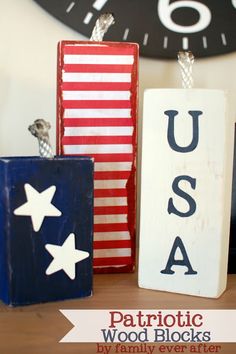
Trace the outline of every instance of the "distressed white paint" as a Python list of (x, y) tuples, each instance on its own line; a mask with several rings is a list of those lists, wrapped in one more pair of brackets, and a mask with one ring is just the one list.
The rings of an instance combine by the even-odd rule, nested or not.
[(131, 109), (65, 109), (64, 112), (64, 118), (114, 118), (131, 118)]
[(127, 180), (128, 179), (119, 179), (115, 180), (115, 179), (113, 180), (95, 180), (94, 183), (94, 188), (97, 189), (114, 189), (119, 188), (123, 189), (126, 188)]
[(105, 55), (88, 55), (84, 54), (78, 55), (73, 55), (75, 54), (69, 55), (69, 54), (64, 56), (64, 63), (67, 64), (99, 64), (104, 65), (108, 64), (125, 65), (132, 65), (134, 62), (134, 56), (132, 55), (113, 55), (109, 56)]
[[(181, 89), (150, 89), (145, 92), (144, 99), (142, 168), (141, 189), (140, 251), (139, 266), (139, 287), (209, 297), (219, 297), (226, 288), (231, 194), (232, 170), (233, 135), (234, 129), (232, 117), (227, 110), (227, 95), (221, 90)], [(199, 143), (194, 151), (186, 153), (175, 152), (168, 144), (167, 135), (168, 117), (163, 113), (167, 110), (176, 110), (180, 113), (175, 119), (175, 134), (176, 142), (181, 146), (187, 146), (192, 140), (192, 118), (188, 115), (188, 110), (199, 110), (204, 113), (199, 117)], [(189, 207), (187, 202), (172, 191), (172, 184), (175, 178), (180, 175), (186, 175), (196, 178), (196, 190), (191, 189), (190, 184), (182, 182), (179, 186), (194, 199), (197, 205), (196, 213), (189, 217), (180, 217), (174, 214), (168, 214), (168, 200), (172, 197), (176, 208), (184, 213)], [(162, 274), (161, 270), (165, 269), (174, 241), (177, 236), (182, 239), (193, 270), (197, 271), (197, 275), (183, 275), (188, 269), (184, 266), (173, 266), (174, 275)], [(175, 255), (175, 259), (183, 259), (179, 248)]]
[(72, 72), (66, 73), (64, 71), (63, 76), (63, 81), (66, 82), (131, 82), (131, 74), (129, 73), (75, 73), (77, 72), (73, 73)]
[(62, 95), (64, 100), (129, 100), (130, 98), (131, 92), (129, 91), (63, 91)]
[(62, 270), (68, 275), (70, 279), (74, 280), (76, 277), (76, 264), (81, 261), (89, 257), (89, 253), (86, 251), (76, 249), (75, 244), (75, 234), (71, 233), (64, 242), (63, 245), (46, 244), (45, 247), (48, 252), (52, 255), (53, 259), (46, 270), (46, 275), (50, 275)]
[(106, 198), (94, 198), (94, 206), (96, 207), (98, 207), (103, 206), (101, 207), (108, 206), (127, 206), (127, 198), (125, 197), (111, 197), (113, 198), (108, 197)]
[(14, 215), (21, 216), (30, 216), (32, 221), (33, 228), (35, 232), (39, 231), (44, 221), (45, 217), (58, 217), (62, 215), (61, 211), (55, 206), (51, 203), (56, 191), (56, 186), (51, 186), (43, 191), (39, 192), (32, 186), (29, 184), (27, 182), (24, 186), (27, 202), (18, 207), (14, 211)]
[(132, 153), (133, 151), (133, 145), (129, 144), (106, 144), (84, 145), (80, 144), (82, 145), (66, 145), (64, 146), (64, 150), (65, 154), (102, 154), (111, 153), (109, 154), (116, 153)]
[(127, 126), (121, 127), (115, 127), (111, 126), (105, 127), (96, 127), (91, 126), (93, 127), (65, 127), (64, 130), (64, 136), (132, 136), (134, 127), (130, 126), (126, 127)]

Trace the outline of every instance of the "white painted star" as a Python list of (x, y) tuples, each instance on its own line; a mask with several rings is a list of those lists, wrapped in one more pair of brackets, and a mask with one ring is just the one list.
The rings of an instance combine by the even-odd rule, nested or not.
[(89, 253), (85, 251), (79, 250), (75, 248), (75, 236), (72, 232), (64, 242), (62, 246), (55, 245), (51, 244), (46, 244), (45, 247), (47, 250), (54, 258), (46, 270), (46, 275), (50, 275), (58, 271), (63, 270), (72, 280), (75, 279), (76, 274), (75, 269), (75, 264), (89, 257)]
[(56, 187), (52, 186), (40, 193), (29, 184), (24, 185), (27, 201), (27, 202), (22, 205), (14, 210), (14, 214), (20, 216), (30, 216), (32, 221), (34, 231), (39, 231), (44, 220), (45, 216), (58, 217), (62, 215), (61, 211), (51, 204), (51, 202), (56, 191)]

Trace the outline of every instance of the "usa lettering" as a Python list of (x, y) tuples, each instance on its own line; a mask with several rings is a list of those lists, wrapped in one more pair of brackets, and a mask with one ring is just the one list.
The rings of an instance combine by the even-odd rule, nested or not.
[[(163, 113), (167, 116), (168, 121), (167, 134), (167, 140), (170, 148), (174, 151), (181, 154), (184, 153), (189, 153), (197, 149), (199, 141), (199, 119), (203, 112), (199, 110), (192, 110), (188, 111), (189, 117), (192, 121), (192, 132), (190, 132), (190, 143), (185, 146), (178, 145), (175, 130), (175, 120), (178, 119), (179, 112), (175, 110), (168, 110)], [(188, 210), (186, 211), (179, 210), (175, 205), (173, 196), (169, 198), (167, 210), (168, 214), (174, 214), (181, 218), (191, 217), (196, 211), (197, 205), (193, 197), (183, 190), (180, 186), (180, 181), (187, 181), (194, 192), (197, 187), (197, 179), (188, 175), (179, 175), (181, 176), (176, 176), (172, 184), (172, 190), (175, 195), (185, 200), (188, 205)], [(197, 271), (193, 269), (183, 242), (180, 236), (177, 236), (174, 241), (172, 248), (169, 255), (165, 269), (159, 271), (163, 274), (173, 275), (176, 272), (171, 268), (174, 266), (179, 266), (186, 267), (185, 275), (196, 275)], [(176, 253), (178, 249), (182, 255), (182, 259), (176, 259)]]

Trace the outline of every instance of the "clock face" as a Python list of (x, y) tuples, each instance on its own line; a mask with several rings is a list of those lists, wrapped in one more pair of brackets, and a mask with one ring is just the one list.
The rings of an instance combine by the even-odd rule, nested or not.
[(195, 57), (203, 57), (227, 53), (236, 50), (236, 0), (226, 0), (222, 1), (210, 0), (125, 0), (73, 0), (34, 0), (51, 14), (64, 23), (85, 36), (90, 37), (96, 21), (100, 14), (106, 12), (113, 12), (115, 19), (115, 23), (104, 36), (104, 40), (136, 42), (140, 44), (140, 53), (145, 56), (163, 58), (172, 58), (176, 59), (177, 52), (181, 50), (187, 50), (192, 51)]

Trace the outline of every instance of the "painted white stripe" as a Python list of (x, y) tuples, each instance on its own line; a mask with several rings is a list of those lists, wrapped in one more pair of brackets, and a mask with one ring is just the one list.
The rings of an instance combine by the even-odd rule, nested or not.
[[(74, 43), (73, 46), (76, 47), (84, 47), (86, 46), (91, 47), (89, 46), (96, 47), (106, 47), (109, 46), (103, 43), (103, 44), (98, 43), (100, 44), (92, 43), (84, 43), (82, 44), (78, 43)], [(65, 44), (65, 47), (71, 46), (71, 44)]]
[(93, 3), (93, 7), (97, 10), (100, 11), (104, 6), (108, 0), (97, 0)]
[(132, 65), (134, 62), (134, 56), (132, 55), (81, 55), (69, 54), (64, 56), (64, 64), (106, 64), (127, 65)]
[(120, 248), (116, 249), (95, 249), (94, 252), (94, 258), (98, 258), (115, 257), (127, 257), (131, 256), (131, 249), (127, 248)]
[(128, 231), (125, 231), (121, 232), (95, 232), (94, 235), (94, 241), (98, 241), (113, 240), (128, 240), (130, 239), (130, 235)]
[(88, 12), (85, 17), (83, 21), (84, 24), (89, 24), (89, 23), (91, 20), (93, 16), (93, 13), (92, 12)]
[(131, 118), (131, 109), (65, 109), (64, 114), (64, 118)]
[(94, 188), (97, 189), (116, 189), (116, 188), (120, 189), (124, 189), (126, 186), (127, 181), (126, 179), (123, 179), (119, 180), (95, 180), (94, 183)]
[(133, 147), (131, 144), (116, 144), (112, 145), (106, 144), (104, 145), (64, 145), (64, 150), (65, 154), (89, 154), (114, 153), (132, 153)]
[(236, 9), (236, 0), (231, 0), (232, 2), (233, 7), (235, 7)]
[(62, 78), (63, 82), (131, 82), (131, 74), (129, 73), (69, 73), (63, 72)]
[(132, 162), (96, 162), (95, 165), (95, 171), (131, 171), (132, 166)]
[(104, 206), (127, 206), (127, 198), (125, 197), (114, 197), (110, 198), (94, 198), (94, 205), (95, 207)]
[(64, 130), (64, 136), (132, 136), (133, 132), (133, 127), (65, 127)]
[(149, 34), (147, 33), (145, 33), (143, 41), (143, 45), (146, 46), (148, 43)]
[(62, 93), (64, 101), (65, 100), (129, 100), (131, 95), (131, 91), (63, 91)]
[(66, 13), (69, 13), (71, 11), (75, 4), (74, 0), (73, 2), (70, 3), (66, 10)]
[(182, 48), (185, 50), (187, 50), (189, 46), (188, 38), (187, 37), (183, 37), (182, 40)]
[(127, 223), (127, 215), (125, 214), (119, 214), (115, 215), (94, 215), (94, 224), (100, 224), (117, 223)]

